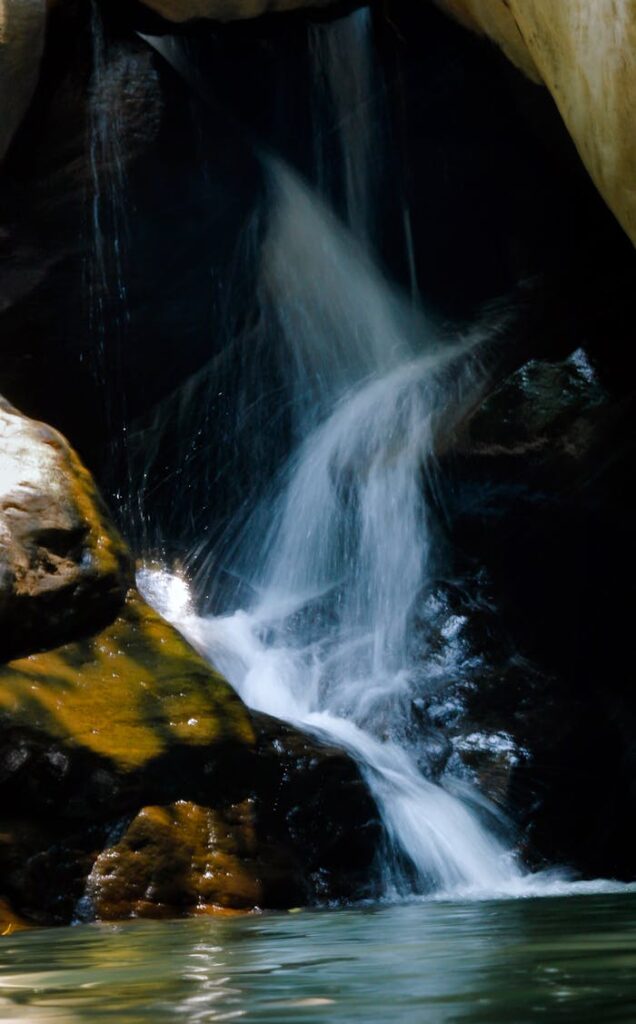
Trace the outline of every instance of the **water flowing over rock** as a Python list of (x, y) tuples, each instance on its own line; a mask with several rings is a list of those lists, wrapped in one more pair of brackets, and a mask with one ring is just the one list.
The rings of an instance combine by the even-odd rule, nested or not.
[(636, 140), (633, 128), (633, 114), (636, 103), (636, 10), (631, 0), (602, 5), (593, 0), (565, 0), (556, 4), (551, 0), (435, 0), (439, 5), (453, 14), (469, 27), (492, 38), (513, 62), (532, 78), (548, 87), (585, 164), (601, 193), (632, 240), (636, 245)]

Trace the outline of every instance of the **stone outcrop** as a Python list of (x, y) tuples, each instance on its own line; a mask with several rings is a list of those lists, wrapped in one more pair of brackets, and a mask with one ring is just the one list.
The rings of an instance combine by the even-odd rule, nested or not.
[(4, 156), (33, 96), (37, 84), (40, 61), (43, 52), (46, 17), (46, 0), (0, 0), (0, 161)]
[(0, 642), (0, 658), (6, 658), (22, 651), (55, 644), (108, 621), (123, 602), (133, 576), (132, 561), (125, 544), (110, 520), (93, 480), (65, 439), (50, 427), (27, 418), (0, 398), (0, 620), (3, 626)]
[(279, 722), (251, 714), (230, 686), (130, 586), (131, 555), (110, 521), (90, 475), (60, 434), (19, 414), (5, 403), (2, 407), (0, 533), (3, 544), (3, 573), (0, 579), (0, 634), (5, 652), (0, 669), (0, 899), (9, 901), (0, 914), (0, 923), (15, 929), (22, 918), (41, 923), (67, 922), (73, 918), (148, 916), (286, 906), (365, 892), (379, 837), (378, 815), (355, 766), (341, 751), (323, 747)]
[(633, 127), (636, 98), (636, 7), (631, 0), (614, 0), (605, 4), (589, 0), (485, 0), (436, 0), (439, 6), (448, 11), (470, 28), (493, 39), (514, 63), (532, 79), (548, 86), (587, 169), (604, 198), (632, 240), (636, 243), (636, 134)]
[(262, 856), (256, 832), (253, 806), (247, 801), (230, 808), (224, 813), (186, 801), (179, 801), (166, 807), (145, 807), (132, 821), (121, 838), (99, 855), (89, 876), (85, 898), (101, 920), (141, 917), (173, 916), (184, 913), (206, 913), (210, 910), (247, 911), (264, 904), (266, 896), (265, 880), (271, 869)]

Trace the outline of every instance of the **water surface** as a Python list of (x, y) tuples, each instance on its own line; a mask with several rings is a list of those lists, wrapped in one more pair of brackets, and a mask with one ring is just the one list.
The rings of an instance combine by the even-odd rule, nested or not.
[(602, 1024), (636, 1020), (636, 893), (457, 903), (431, 902), (224, 919), (96, 925), (18, 934), (0, 944), (0, 1019), (4, 1021), (90, 1022), (117, 1021), (121, 1024), (173, 1021), (189, 1024), (237, 1019), (280, 1024), (387, 1024), (447, 1024), (522, 1024), (533, 1021)]

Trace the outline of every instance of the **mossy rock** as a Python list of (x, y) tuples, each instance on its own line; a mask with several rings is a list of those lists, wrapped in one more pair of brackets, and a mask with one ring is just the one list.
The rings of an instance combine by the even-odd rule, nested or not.
[(61, 435), (1, 402), (0, 417), (3, 467), (0, 507), (0, 681), (0, 895), (18, 916), (6, 922), (14, 928), (20, 916), (37, 923), (65, 923), (78, 916), (108, 918), (244, 910), (254, 906), (275, 907), (366, 894), (380, 837), (377, 811), (354, 763), (340, 750), (329, 748), (266, 716), (253, 716), (227, 682), (177, 632), (144, 602), (132, 585), (132, 556), (111, 521), (90, 474)]
[(119, 617), (97, 635), (0, 666), (0, 800), (3, 810), (0, 870), (3, 891), (26, 918), (39, 923), (66, 922), (75, 917), (167, 916), (293, 905), (369, 894), (381, 833), (376, 808), (354, 764), (341, 750), (324, 746), (267, 716), (252, 715), (229, 685), (181, 637), (131, 590)]
[(253, 745), (255, 733), (247, 710), (231, 687), (202, 660), (184, 639), (132, 590), (119, 616), (100, 633), (49, 651), (32, 654), (0, 667), (0, 723), (6, 728), (39, 732), (54, 741), (95, 753), (123, 773), (138, 770), (176, 745), (208, 748), (218, 743)]

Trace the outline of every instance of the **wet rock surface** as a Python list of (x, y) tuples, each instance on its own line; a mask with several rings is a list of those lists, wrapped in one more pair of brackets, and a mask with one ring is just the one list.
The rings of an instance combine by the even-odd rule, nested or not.
[[(203, 908), (244, 909), (259, 906), (287, 906), (331, 898), (349, 898), (373, 888), (373, 860), (381, 837), (376, 811), (355, 766), (342, 752), (327, 748), (264, 716), (252, 717), (230, 686), (195, 653), (177, 632), (146, 605), (133, 588), (123, 595), (131, 569), (129, 552), (108, 519), (91, 477), (61, 436), (4, 405), (0, 411), (5, 443), (1, 465), (6, 494), (0, 507), (5, 571), (0, 584), (0, 627), (6, 654), (14, 643), (22, 654), (0, 664), (0, 869), (3, 893), (15, 912), (39, 923), (69, 922), (75, 915), (113, 918), (194, 912)], [(78, 535), (93, 558), (80, 554), (68, 564), (40, 557), (42, 542), (50, 542), (52, 516), (60, 534)], [(24, 549), (31, 554), (22, 577), (15, 568)], [(20, 600), (27, 611), (16, 617), (15, 603)], [(68, 639), (61, 647), (51, 645), (59, 634)], [(87, 612), (99, 604), (99, 616)]]
[(335, 2), (335, 0), (228, 0), (179, 0), (141, 0), (147, 7), (171, 22), (185, 22), (195, 19), (213, 19), (221, 22), (258, 17), (264, 14), (296, 10), (304, 8), (320, 8)]
[[(353, 763), (339, 751), (327, 748), (266, 717), (253, 719), (229, 686), (165, 623), (132, 593), (120, 617), (101, 634), (65, 647), (13, 661), (0, 668), (0, 795), (3, 807), (0, 850), (4, 892), (29, 919), (63, 923), (74, 918), (91, 875), (94, 913), (110, 917), (178, 913), (206, 904), (223, 907), (284, 906), (363, 894), (373, 890), (373, 863), (380, 839), (377, 813)], [(134, 852), (135, 839), (121, 837), (147, 806), (181, 808), (183, 800), (198, 806), (190, 840), (186, 820), (165, 818), (163, 810), (143, 815), (131, 834), (150, 825), (160, 876), (173, 875), (169, 896), (154, 880), (154, 854), (140, 867)], [(228, 834), (229, 877), (218, 887), (199, 888), (182, 865), (204, 844), (214, 864), (223, 857), (214, 837)], [(101, 877), (108, 875), (107, 889), (101, 895)]]
[(441, 589), (442, 621), (454, 634), (450, 647), (465, 669), (451, 676), (436, 710), (453, 740), (454, 754), (487, 794), (515, 814), (524, 851), (531, 863), (566, 863), (589, 875), (631, 877), (629, 825), (634, 809), (634, 752), (631, 737), (634, 707), (630, 676), (629, 638), (636, 556), (627, 494), (633, 489), (633, 397), (620, 393), (606, 361), (579, 349), (562, 361), (531, 360), (502, 382), (469, 421), (444, 465), (446, 509), (455, 556), (456, 579)]

